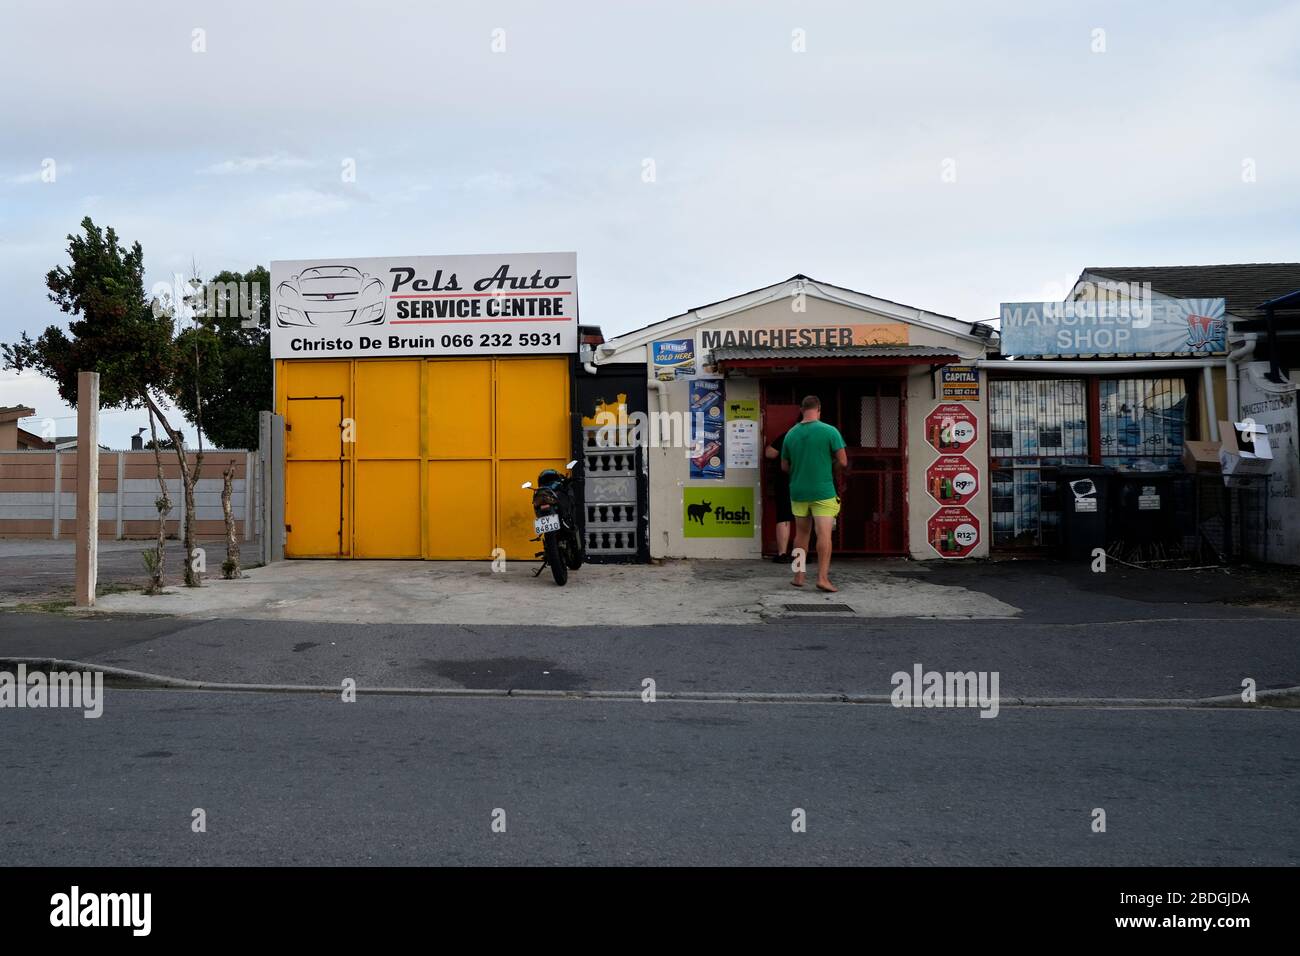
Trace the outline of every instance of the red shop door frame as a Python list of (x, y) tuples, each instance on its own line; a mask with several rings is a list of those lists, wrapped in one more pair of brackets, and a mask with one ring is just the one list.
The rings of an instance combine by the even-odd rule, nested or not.
[[(847, 379), (824, 377), (764, 377), (760, 382), (761, 438), (764, 447), (800, 419), (799, 402), (804, 394), (817, 394), (823, 402), (823, 420), (839, 428), (846, 439), (848, 463), (845, 501), (835, 532), (835, 553), (849, 555), (896, 556), (907, 554), (907, 481), (906, 377), (890, 375)], [(763, 506), (762, 547), (764, 554), (775, 554), (775, 499), (772, 484), (773, 468), (779, 466), (764, 459), (760, 480)], [(875, 411), (873, 444), (862, 444), (861, 399), (871, 397)], [(895, 401), (897, 410), (897, 422), (885, 409)]]

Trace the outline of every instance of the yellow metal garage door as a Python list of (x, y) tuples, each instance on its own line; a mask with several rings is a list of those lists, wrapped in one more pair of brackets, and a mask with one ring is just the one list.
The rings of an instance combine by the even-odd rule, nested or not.
[(286, 418), (286, 556), (293, 557), (487, 559), (498, 546), (511, 558), (527, 559), (533, 556), (531, 495), (519, 487), (545, 467), (562, 467), (571, 452), (568, 361), (565, 357), (458, 359), (368, 359), (349, 361), (280, 361), (277, 370), (277, 408)]
[(286, 421), (285, 446), (285, 492), (286, 554), (296, 557), (342, 557), (351, 554), (349, 507), (350, 464), (344, 440), (343, 421), (351, 415), (350, 393), (351, 363), (344, 361), (326, 362), (281, 362), (277, 382), (280, 396), (279, 408)]

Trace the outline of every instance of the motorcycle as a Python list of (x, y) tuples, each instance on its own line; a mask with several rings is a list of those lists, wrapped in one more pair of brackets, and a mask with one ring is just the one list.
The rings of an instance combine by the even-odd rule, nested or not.
[[(543, 549), (534, 555), (544, 560), (534, 573), (534, 578), (549, 566), (556, 584), (562, 586), (566, 584), (569, 571), (580, 569), (585, 557), (583, 543), (577, 520), (577, 509), (572, 486), (572, 472), (578, 462), (570, 461), (566, 467), (566, 475), (550, 468), (544, 469), (538, 477), (532, 500), (535, 517), (534, 528), (538, 536), (532, 539), (543, 543)], [(521, 484), (522, 489), (533, 489), (532, 481)]]

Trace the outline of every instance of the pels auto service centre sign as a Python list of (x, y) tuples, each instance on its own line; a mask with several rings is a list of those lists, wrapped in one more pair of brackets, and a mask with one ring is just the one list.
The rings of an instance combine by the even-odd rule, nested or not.
[(274, 359), (337, 357), (568, 353), (577, 352), (577, 307), (576, 253), (536, 253), (522, 254), (272, 261), (271, 266), (271, 354)]

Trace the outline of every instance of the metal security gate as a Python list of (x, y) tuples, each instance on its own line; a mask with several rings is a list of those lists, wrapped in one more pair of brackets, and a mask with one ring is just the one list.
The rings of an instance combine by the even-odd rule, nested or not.
[[(820, 378), (765, 380), (761, 387), (763, 442), (767, 445), (800, 419), (799, 403), (805, 395), (816, 394), (822, 401), (822, 420), (838, 428), (845, 441), (848, 461), (843, 509), (836, 523), (834, 546), (835, 553), (866, 555), (899, 555), (905, 553), (906, 529), (906, 449), (904, 383), (902, 378), (848, 379)], [(772, 513), (771, 465), (764, 469), (764, 515)], [(776, 546), (772, 521), (763, 520), (763, 549), (771, 554)]]
[(1062, 466), (1103, 465), (1121, 474), (1163, 476), (1179, 468), (1186, 428), (1189, 391), (1184, 376), (1092, 377), (1037, 379), (994, 379), (989, 382), (989, 401), (992, 543), (997, 548), (1052, 548), (1061, 542), (1058, 471)]
[(1055, 467), (1061, 465), (1083, 465), (1089, 462), (1086, 386), (1084, 379), (1048, 379), (1044, 380), (990, 380), (989, 385), (989, 409), (992, 545), (1004, 547), (1051, 547), (1060, 541), (1060, 522)]

